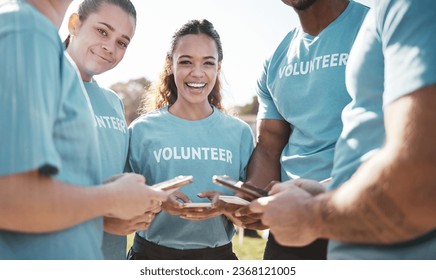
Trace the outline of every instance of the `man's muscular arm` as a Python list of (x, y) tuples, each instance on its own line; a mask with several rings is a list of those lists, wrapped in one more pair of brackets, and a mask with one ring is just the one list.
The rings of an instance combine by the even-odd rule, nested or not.
[(436, 131), (434, 127), (436, 120), (436, 86), (429, 86), (401, 98), (389, 105), (385, 109), (386, 144), (377, 155), (361, 166), (351, 179), (334, 192), (321, 195), (313, 199), (312, 206), (318, 219), (312, 226), (320, 228), (319, 236), (347, 242), (380, 243), (390, 243), (407, 240), (416, 237), (436, 228)]

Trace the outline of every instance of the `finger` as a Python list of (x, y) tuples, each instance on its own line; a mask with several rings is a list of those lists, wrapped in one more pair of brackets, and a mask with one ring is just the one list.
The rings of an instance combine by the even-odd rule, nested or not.
[(167, 200), (168, 198), (168, 193), (164, 192), (166, 191), (159, 190), (155, 190), (147, 187), (148, 192), (148, 197), (152, 200), (161, 201), (163, 202)]
[(147, 213), (146, 216), (146, 222), (151, 223), (154, 218), (154, 214), (152, 213)]
[(104, 184), (112, 182), (123, 176), (123, 174), (116, 174), (118, 175), (114, 175), (108, 178), (103, 182)]
[(257, 222), (247, 224), (243, 224), (243, 227), (247, 229), (257, 230), (261, 230), (268, 229), (268, 226), (266, 225), (261, 221), (257, 221)]
[(197, 196), (201, 198), (205, 198), (206, 197), (210, 200), (211, 200), (216, 196), (217, 192), (215, 191), (206, 191), (204, 192), (198, 193)]
[(150, 210), (150, 212), (157, 214), (157, 213), (161, 212), (162, 209), (161, 206), (157, 206), (159, 207), (156, 207)]
[(190, 221), (201, 221), (205, 219), (202, 217), (197, 217), (190, 215), (183, 215), (179, 216), (180, 218)]
[(274, 198), (270, 196), (268, 197), (263, 197), (256, 200), (251, 203), (246, 207), (249, 208), (250, 212), (247, 212), (247, 215), (253, 213), (262, 213), (266, 210), (265, 209), (269, 202), (270, 201)]
[(144, 184), (144, 186), (146, 181), (144, 176), (140, 174), (134, 173), (124, 173), (123, 176), (119, 176), (122, 177), (129, 177), (133, 179), (138, 183)]
[(182, 203), (179, 201), (178, 200), (179, 197), (175, 194), (171, 194), (173, 195), (170, 195), (168, 200), (165, 204), (166, 206), (170, 205), (169, 206), (177, 209), (181, 209), (183, 207), (183, 203)]
[(190, 198), (185, 194), (179, 191), (177, 191), (173, 193), (176, 197), (184, 202), (191, 202)]
[[(246, 216), (251, 213), (252, 213), (252, 212), (249, 207), (249, 206), (244, 206), (239, 209), (235, 211), (234, 215), (236, 216), (234, 217), (239, 217)], [(251, 204), (252, 204), (251, 202), (250, 206)]]
[(278, 181), (271, 181), (267, 186), (265, 190), (269, 192), (270, 190), (271, 192), (272, 187), (280, 182)]
[(243, 206), (235, 204), (222, 202), (224, 205), (223, 204), (222, 208), (224, 212), (233, 214), (233, 213), (246, 206)]
[(150, 223), (145, 223), (141, 224), (141, 227), (136, 230), (138, 231), (147, 230), (150, 225)]
[(273, 195), (275, 194), (283, 191), (289, 187), (289, 185), (293, 185), (295, 184), (291, 181), (287, 181), (282, 183), (276, 182), (275, 184), (271, 186), (271, 190), (269, 191), (269, 195)]

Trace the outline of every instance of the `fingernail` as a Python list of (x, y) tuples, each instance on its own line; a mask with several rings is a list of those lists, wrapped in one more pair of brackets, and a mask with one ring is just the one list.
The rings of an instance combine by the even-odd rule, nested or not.
[(242, 215), (238, 212), (234, 213), (235, 217), (240, 217)]

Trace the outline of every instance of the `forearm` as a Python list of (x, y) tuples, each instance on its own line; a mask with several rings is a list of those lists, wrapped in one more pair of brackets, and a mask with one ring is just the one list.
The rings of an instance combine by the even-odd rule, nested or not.
[(35, 171), (27, 173), (19, 174), (0, 177), (0, 213), (0, 228), (6, 230), (34, 233), (46, 232), (60, 230), (64, 229), (96, 217), (108, 214), (110, 202), (108, 190), (101, 188), (87, 188), (69, 185), (55, 180), (48, 176), (44, 176)]
[(281, 181), (281, 166), (280, 159), (282, 151), (288, 142), (291, 131), (290, 125), (286, 121), (278, 120), (262, 119), (258, 121), (257, 129), (258, 133), (256, 146), (253, 152), (247, 167), (247, 181), (258, 187), (265, 188), (269, 185), (271, 181)]
[[(428, 213), (433, 207), (435, 196), (434, 188), (430, 188), (424, 180), (414, 180), (414, 176), (410, 176), (411, 165), (397, 162), (394, 166), (386, 162), (386, 155), (383, 150), (374, 158), (361, 167), (353, 177), (336, 191), (321, 195), (314, 198), (312, 208), (316, 212), (314, 216), (319, 218), (312, 225), (313, 229), (319, 231), (318, 235), (327, 238), (346, 242), (367, 243), (393, 243), (407, 240), (423, 234), (433, 229), (435, 225), (433, 219), (433, 227), (428, 219)], [(381, 171), (377, 174), (373, 174), (376, 169)]]
[(435, 174), (436, 166), (436, 147), (434, 143), (436, 132), (433, 127), (436, 122), (436, 86), (428, 86), (397, 100), (385, 108), (386, 144), (378, 153), (360, 167), (350, 180), (340, 187), (337, 191), (319, 196), (314, 199), (314, 205), (309, 209), (314, 209), (320, 217), (313, 227), (318, 227), (321, 236), (337, 240), (353, 242), (390, 243), (414, 238), (436, 228), (436, 178)]
[(247, 181), (258, 187), (265, 188), (268, 186), (271, 181), (280, 181), (281, 177), (280, 157), (280, 153), (272, 154), (265, 150), (262, 146), (258, 145), (254, 150), (247, 167)]

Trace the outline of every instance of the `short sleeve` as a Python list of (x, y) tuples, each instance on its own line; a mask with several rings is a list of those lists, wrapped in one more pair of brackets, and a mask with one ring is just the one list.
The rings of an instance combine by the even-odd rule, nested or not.
[(259, 105), (259, 110), (257, 115), (257, 119), (271, 119), (282, 120), (284, 119), (278, 111), (267, 85), (268, 85), (268, 70), (270, 62), (270, 59), (267, 59), (263, 65), (262, 71), (258, 80), (257, 85), (257, 93)]
[(246, 179), (246, 169), (252, 153), (254, 149), (254, 137), (253, 132), (250, 127), (251, 126), (247, 125), (243, 127), (243, 128), (241, 140), (241, 148), (240, 146), (241, 156), (240, 178), (240, 180), (245, 181)]
[(399, 98), (404, 95), (411, 93), (423, 87), (436, 83), (436, 19), (436, 4), (434, 0), (426, 0), (420, 1), (419, 5), (413, 5), (411, 0), (401, 0), (397, 1), (386, 1), (390, 4), (382, 5), (378, 12), (382, 21), (378, 23), (378, 27), (383, 44), (383, 50), (385, 62), (385, 85), (384, 106)]
[(0, 175), (4, 175), (35, 170), (48, 174), (56, 174), (60, 165), (60, 160), (53, 139), (53, 129), (57, 114), (61, 88), (60, 83), (60, 69), (59, 46), (47, 35), (29, 28), (22, 30), (12, 30), (3, 34), (0, 43), (0, 51), (2, 58), (0, 65), (0, 103), (2, 108), (0, 112), (0, 131), (2, 132), (0, 148)]

